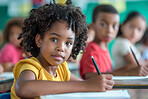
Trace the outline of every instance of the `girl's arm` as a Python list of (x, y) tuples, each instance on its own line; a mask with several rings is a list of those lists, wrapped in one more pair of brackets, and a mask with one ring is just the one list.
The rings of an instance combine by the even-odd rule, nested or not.
[(120, 76), (144, 76), (148, 75), (148, 63), (142, 61), (141, 59), (137, 61), (141, 64), (140, 65), (139, 67), (138, 64), (137, 65), (135, 58), (134, 60), (134, 56), (130, 53), (128, 53), (128, 54), (124, 56), (124, 58), (127, 63), (127, 65), (112, 72), (113, 75)]
[(82, 79), (81, 79), (72, 73), (71, 73), (70, 77), (70, 81), (82, 81)]
[[(73, 92), (89, 92), (96, 91), (94, 92), (101, 91), (105, 91), (109, 89), (111, 89), (114, 84), (114, 82), (112, 80), (112, 75), (107, 75), (109, 76), (102, 75), (95, 77), (92, 78), (88, 80), (82, 81), (62, 81), (64, 82), (58, 81), (54, 81), (40, 80), (36, 80), (35, 74), (32, 71), (26, 70), (21, 73), (16, 82), (15, 89), (16, 95), (20, 97), (21, 98), (31, 98), (43, 95), (52, 94), (66, 93)], [(74, 80), (76, 80), (75, 78)]]
[[(133, 55), (130, 53), (129, 53), (123, 57), (127, 63), (128, 66), (138, 67), (137, 66), (136, 60), (135, 60)], [(138, 61), (140, 62), (139, 59)]]

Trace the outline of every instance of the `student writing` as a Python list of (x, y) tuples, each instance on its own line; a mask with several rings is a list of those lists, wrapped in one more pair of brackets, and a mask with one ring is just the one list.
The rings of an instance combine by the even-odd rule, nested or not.
[(115, 82), (112, 79), (112, 75), (98, 75), (98, 76), (88, 80), (82, 80), (70, 72), (67, 66), (66, 61), (70, 55), (75, 59), (81, 49), (82, 50), (87, 38), (87, 25), (85, 19), (85, 17), (80, 10), (80, 8), (73, 6), (71, 1), (67, 0), (65, 5), (56, 4), (54, 0), (51, 4), (46, 4), (36, 9), (31, 10), (28, 18), (24, 22), (23, 32), (19, 35), (22, 40), (23, 49), (31, 53), (33, 57), (23, 60), (19, 61), (15, 66), (13, 71), (14, 75), (14, 83), (11, 89), (11, 99), (28, 98), (38, 98), (42, 95), (53, 94), (73, 92), (78, 92), (105, 91), (111, 89)]

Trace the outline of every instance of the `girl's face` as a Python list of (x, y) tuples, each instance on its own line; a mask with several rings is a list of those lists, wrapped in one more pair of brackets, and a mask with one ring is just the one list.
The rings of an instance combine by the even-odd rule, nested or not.
[(94, 24), (94, 29), (96, 34), (95, 39), (106, 43), (110, 42), (111, 40), (115, 38), (118, 31), (119, 25), (119, 15), (117, 14), (102, 12), (100, 13), (99, 13), (98, 17), (95, 23)]
[(134, 44), (141, 39), (143, 35), (146, 28), (146, 24), (145, 20), (140, 17), (136, 17), (131, 20), (123, 24), (122, 24), (121, 28), (122, 34), (122, 36), (126, 38), (133, 44)]
[(36, 42), (37, 46), (41, 49), (40, 50), (39, 56), (42, 56), (47, 63), (45, 63), (51, 66), (57, 66), (61, 64), (65, 61), (67, 60), (71, 53), (73, 47), (75, 36), (75, 35), (71, 29), (70, 27), (68, 30), (68, 24), (66, 22), (62, 21), (56, 21), (49, 30), (44, 33), (44, 35), (43, 39), (36, 40)]
[(20, 33), (22, 33), (22, 31), (21, 27), (17, 26), (12, 26), (10, 30), (9, 37), (9, 39), (10, 43), (17, 47), (21, 46), (20, 45), (21, 40), (19, 40), (17, 39)]

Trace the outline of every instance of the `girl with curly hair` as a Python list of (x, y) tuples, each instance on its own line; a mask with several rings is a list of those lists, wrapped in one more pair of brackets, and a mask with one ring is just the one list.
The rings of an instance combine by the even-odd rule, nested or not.
[(20, 34), (19, 39), (22, 39), (21, 45), (23, 46), (24, 51), (31, 53), (33, 57), (19, 61), (15, 66), (13, 71), (14, 77), (14, 83), (11, 89), (11, 99), (28, 98), (38, 98), (42, 95), (53, 94), (65, 93), (74, 92), (80, 92), (105, 91), (111, 89), (114, 84), (112, 79), (112, 75), (99, 75), (91, 79), (83, 80), (79, 78), (70, 72), (67, 66), (66, 60), (70, 57), (76, 58), (80, 50), (83, 50), (83, 46), (84, 46), (87, 39), (87, 25), (85, 20), (85, 16), (82, 13), (79, 7), (75, 7), (70, 0), (66, 0), (66, 4), (62, 5), (60, 4), (56, 4), (54, 0), (50, 4), (46, 4), (42, 6), (37, 9), (32, 9), (28, 18), (24, 22), (23, 32)]

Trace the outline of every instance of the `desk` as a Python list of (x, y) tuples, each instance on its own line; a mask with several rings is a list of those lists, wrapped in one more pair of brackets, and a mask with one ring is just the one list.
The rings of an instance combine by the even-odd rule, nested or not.
[(114, 76), (113, 79), (115, 82), (115, 86), (114, 84), (113, 89), (127, 89), (130, 96), (130, 99), (148, 99), (148, 75), (147, 77), (133, 76)]
[(130, 99), (148, 99), (148, 89), (128, 89), (128, 92), (130, 96)]
[(13, 83), (14, 77), (13, 78), (13, 73), (11, 72), (5, 72), (1, 74), (0, 75), (0, 92), (10, 91), (8, 90), (10, 90)]

